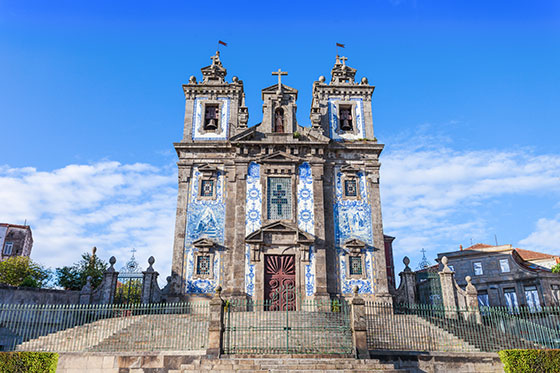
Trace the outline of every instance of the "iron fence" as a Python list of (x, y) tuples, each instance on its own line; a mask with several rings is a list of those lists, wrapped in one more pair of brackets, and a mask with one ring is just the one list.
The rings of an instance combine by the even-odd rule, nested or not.
[(209, 308), (207, 304), (183, 303), (171, 304), (137, 304), (69, 305), (26, 305), (0, 304), (0, 350), (19, 350), (69, 352), (88, 351), (110, 352), (129, 351), (171, 351), (202, 350), (206, 348), (208, 333)]
[(350, 322), (350, 309), (348, 304), (335, 300), (318, 300), (308, 299), (302, 300), (298, 298), (293, 304), (279, 309), (272, 300), (227, 302), (224, 317), (225, 328), (224, 337), (224, 353), (229, 354), (333, 354), (350, 356), (353, 351), (352, 334)]
[(445, 308), (432, 305), (416, 305), (396, 306), (367, 302), (366, 309), (368, 349), (422, 351), (470, 352), (475, 351), (493, 352), (511, 348), (560, 348), (560, 307), (546, 308), (539, 312), (520, 311), (513, 313), (506, 308), (498, 307), (483, 307), (479, 315), (474, 310)]

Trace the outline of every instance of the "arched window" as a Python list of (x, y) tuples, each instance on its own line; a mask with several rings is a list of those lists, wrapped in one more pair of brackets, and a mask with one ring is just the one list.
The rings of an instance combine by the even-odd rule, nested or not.
[(350, 106), (341, 106), (340, 109), (340, 129), (344, 131), (351, 131), (353, 130), (353, 126), (352, 109)]
[(210, 104), (209, 104), (205, 106), (204, 126), (204, 130), (207, 131), (216, 131), (218, 128), (219, 113), (219, 109), (218, 105)]

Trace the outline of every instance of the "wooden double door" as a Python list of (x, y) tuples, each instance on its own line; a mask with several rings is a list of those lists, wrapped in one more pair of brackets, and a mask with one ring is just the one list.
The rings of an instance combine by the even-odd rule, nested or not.
[(273, 311), (288, 311), (296, 309), (296, 270), (295, 255), (265, 255), (264, 291), (264, 298), (266, 302), (266, 309)]

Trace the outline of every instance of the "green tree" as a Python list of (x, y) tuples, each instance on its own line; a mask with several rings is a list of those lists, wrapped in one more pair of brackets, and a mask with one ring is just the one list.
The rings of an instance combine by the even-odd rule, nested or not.
[(0, 262), (0, 283), (16, 286), (20, 286), (40, 288), (46, 285), (52, 276), (51, 270), (46, 268), (26, 257), (20, 256), (12, 257)]
[(560, 274), (560, 263), (556, 264), (556, 265), (551, 268), (553, 269), (551, 269), (553, 273), (557, 273)]
[(84, 253), (79, 261), (72, 266), (66, 266), (56, 269), (57, 285), (69, 290), (81, 290), (86, 283), (88, 275), (92, 277), (92, 285), (95, 289), (101, 282), (103, 275), (107, 268), (107, 263), (101, 260), (98, 256), (88, 253)]

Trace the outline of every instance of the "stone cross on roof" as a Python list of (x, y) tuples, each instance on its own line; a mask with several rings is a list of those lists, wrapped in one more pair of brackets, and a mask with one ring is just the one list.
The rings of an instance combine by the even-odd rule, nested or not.
[(345, 63), (348, 58), (343, 56), (341, 57), (340, 58), (341, 62), (342, 61), (343, 66), (345, 66)]
[(272, 75), (277, 75), (278, 77), (278, 83), (279, 89), (281, 86), (281, 76), (284, 75), (288, 75), (288, 73), (284, 71), (281, 71), (280, 67), (277, 72), (272, 72)]
[(220, 61), (221, 63), (219, 55), (219, 51), (216, 51), (216, 54), (212, 56), (211, 55), (212, 65), (216, 65), (218, 63), (219, 65)]

